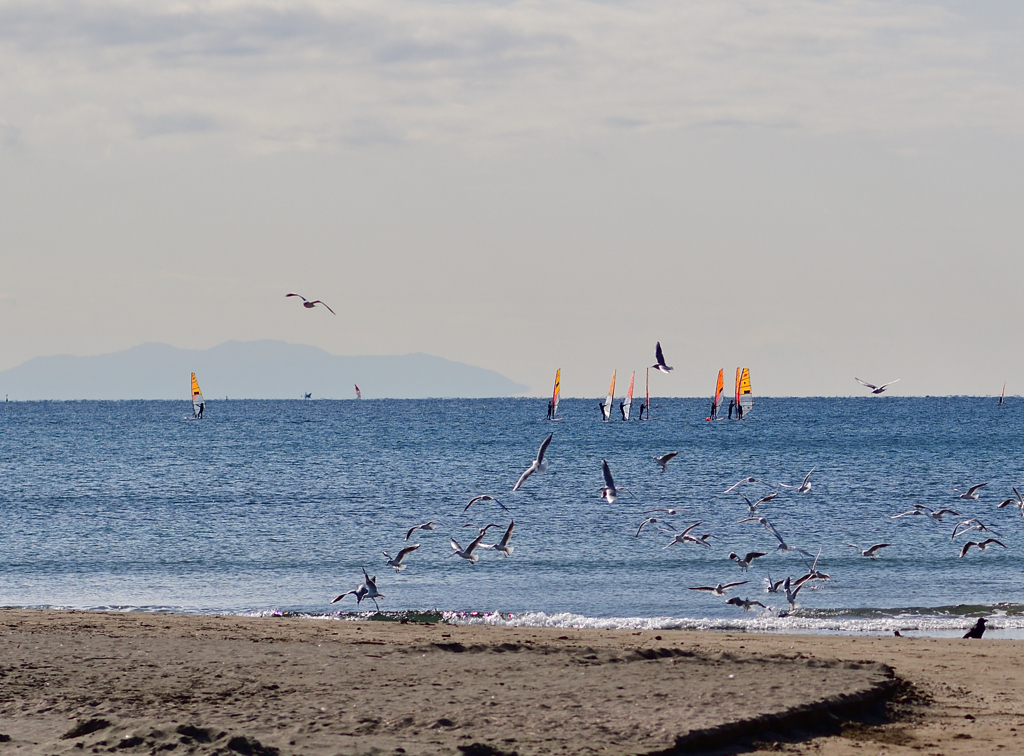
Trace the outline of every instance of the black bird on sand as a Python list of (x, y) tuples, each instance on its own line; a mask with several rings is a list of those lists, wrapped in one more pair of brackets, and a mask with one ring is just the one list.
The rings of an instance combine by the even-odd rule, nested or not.
[(986, 628), (986, 618), (979, 618), (976, 623), (962, 638), (982, 638)]

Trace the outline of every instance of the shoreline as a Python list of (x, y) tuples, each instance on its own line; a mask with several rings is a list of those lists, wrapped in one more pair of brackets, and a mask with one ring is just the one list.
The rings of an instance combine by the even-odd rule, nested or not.
[[(769, 750), (830, 756), (862, 755), (867, 745), (890, 753), (978, 754), (1000, 748), (1019, 750), (1018, 729), (1024, 732), (1024, 673), (1017, 665), (1024, 641), (1005, 640), (672, 630), (613, 630), (355, 621), (303, 622), (298, 618), (13, 609), (0, 609), (0, 731), (20, 753), (57, 753), (115, 749), (129, 753), (355, 753), (456, 753), (476, 745), (490, 753), (637, 753), (671, 749), (695, 733), (719, 732), (724, 738), (762, 740)], [(894, 694), (893, 681), (906, 681), (923, 699), (902, 704), (905, 717), (881, 726), (851, 725), (831, 735), (791, 740), (786, 718), (799, 710), (821, 719), (857, 702), (876, 703)], [(65, 738), (77, 726), (90, 727), (106, 722), (94, 731)]]

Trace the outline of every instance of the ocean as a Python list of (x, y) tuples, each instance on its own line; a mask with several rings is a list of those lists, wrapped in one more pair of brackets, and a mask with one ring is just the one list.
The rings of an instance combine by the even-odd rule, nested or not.
[[(380, 610), (389, 618), (426, 615), (458, 622), (592, 627), (683, 628), (805, 632), (958, 634), (979, 616), (990, 617), (995, 636), (1024, 637), (1024, 583), (1020, 576), (1024, 521), (1018, 508), (996, 506), (1024, 484), (1022, 400), (961, 397), (761, 398), (743, 421), (706, 422), (707, 399), (655, 399), (651, 421), (602, 422), (597, 399), (562, 400), (559, 422), (545, 421), (546, 399), (302, 401), (208, 400), (204, 420), (192, 420), (188, 401), (16, 402), (0, 404), (0, 603), (5, 606), (356, 617), (375, 610), (371, 601), (330, 600), (363, 582), (362, 569), (377, 577)], [(803, 576), (810, 558), (777, 550), (777, 539), (757, 522), (741, 523), (748, 506), (726, 487), (749, 475), (761, 480), (736, 489), (753, 500), (774, 488), (780, 495), (758, 508), (790, 545), (818, 557), (817, 567), (832, 579), (805, 584), (792, 611), (782, 594), (765, 593), (765, 579)], [(499, 540), (513, 517), (512, 556), (485, 549), (476, 565), (452, 555), (450, 537), (465, 546), (478, 532), (462, 525), (496, 523), (484, 542)], [(549, 432), (548, 469), (510, 490)], [(611, 506), (600, 496), (602, 458), (626, 492)], [(698, 521), (711, 546), (668, 545), (674, 533)], [(927, 517), (891, 518), (917, 504), (959, 511), (938, 523)], [(400, 574), (385, 565), (382, 554), (420, 543)], [(950, 539), (956, 522), (976, 517), (991, 529)], [(1006, 544), (959, 557), (963, 543), (993, 537)], [(726, 554), (765, 551), (744, 574)], [(722, 597), (688, 589), (749, 579)], [(639, 533), (637, 527), (657, 507), (679, 510)], [(960, 500), (952, 490), (987, 481), (977, 501)], [(747, 610), (724, 603), (730, 595), (760, 601), (770, 608)], [(471, 496), (494, 494), (511, 512), (484, 501), (463, 512)], [(847, 545), (891, 544), (871, 560)], [(812, 467), (812, 490), (802, 495), (777, 483), (798, 484)], [(408, 529), (429, 519), (438, 526), (403, 540)], [(678, 450), (664, 474), (651, 458)]]

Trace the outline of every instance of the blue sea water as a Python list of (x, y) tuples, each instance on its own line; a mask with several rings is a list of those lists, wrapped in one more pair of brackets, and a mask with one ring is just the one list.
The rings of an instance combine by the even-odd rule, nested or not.
[[(295, 612), (313, 614), (373, 610), (373, 603), (329, 600), (362, 582), (362, 567), (376, 575), (382, 611), (441, 611), (450, 621), (575, 626), (891, 632), (893, 628), (936, 634), (960, 632), (984, 614), (1006, 635), (1024, 633), (1024, 582), (1021, 577), (1024, 519), (1016, 507), (995, 507), (1024, 484), (1024, 402), (1012, 398), (1001, 408), (993, 398), (762, 398), (744, 421), (705, 422), (705, 399), (657, 399), (650, 422), (601, 422), (596, 400), (564, 400), (558, 422), (545, 422), (545, 400), (208, 401), (205, 419), (194, 421), (187, 401), (0, 403), (0, 605), (242, 613)], [(792, 613), (783, 596), (764, 593), (764, 578), (798, 577), (806, 571), (805, 558), (776, 550), (777, 540), (757, 523), (738, 523), (748, 512), (740, 496), (721, 492), (742, 477), (797, 484), (813, 466), (811, 493), (784, 489), (761, 509), (789, 544), (821, 556), (817, 566), (833, 579), (805, 586)], [(497, 540), (510, 519), (497, 505), (482, 503), (463, 513), (467, 500), (484, 492), (499, 497), (516, 521), (511, 558), (486, 550), (474, 566), (451, 554), (450, 536), (466, 545), (476, 533), (462, 524), (496, 522), (487, 540)], [(680, 509), (666, 520), (674, 531), (701, 520), (695, 533), (714, 533), (710, 549), (690, 544), (665, 548), (672, 536), (652, 525), (635, 535), (647, 509)], [(1007, 545), (959, 557), (961, 544), (992, 533), (950, 537), (957, 520), (978, 516)], [(690, 587), (750, 579), (730, 594), (762, 601), (773, 609), (746, 612)], [(382, 550), (396, 554), (409, 527), (430, 519), (439, 523), (434, 532), (417, 531), (409, 542), (422, 544), (400, 574), (385, 565)], [(510, 489), (549, 432), (548, 471), (532, 476), (516, 494)], [(937, 523), (926, 517), (890, 518), (917, 503), (955, 509), (964, 515)], [(600, 497), (602, 458), (628, 493), (611, 506)], [(725, 555), (757, 550), (768, 552), (745, 574)], [(951, 489), (988, 481), (978, 501), (959, 501)], [(866, 559), (847, 544), (889, 543), (877, 559)], [(663, 474), (651, 458), (668, 451), (680, 452)], [(738, 489), (753, 499), (769, 490), (759, 483)]]

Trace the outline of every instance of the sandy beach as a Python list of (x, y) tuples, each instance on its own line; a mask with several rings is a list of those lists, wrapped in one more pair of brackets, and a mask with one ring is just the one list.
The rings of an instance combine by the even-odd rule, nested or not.
[(0, 609), (0, 748), (8, 752), (39, 754), (91, 752), (265, 754), (457, 753), (480, 754), (731, 752), (817, 754), (966, 754), (1021, 751), (1018, 729), (1024, 729), (1024, 674), (1017, 660), (1024, 647), (1020, 641), (580, 630), (482, 627), (300, 619), (40, 611)]

